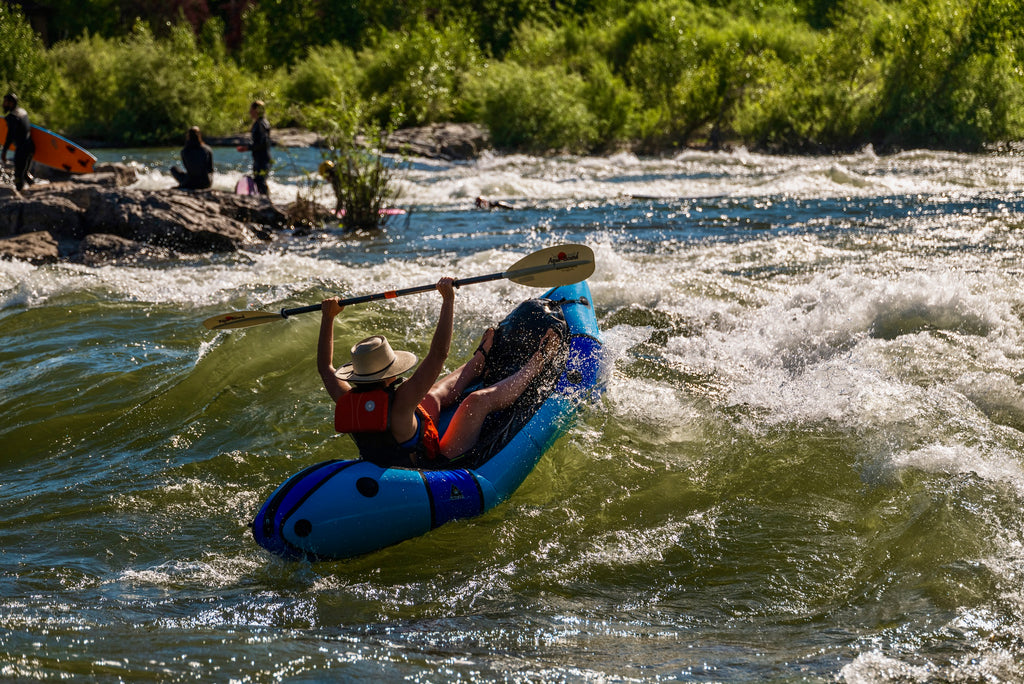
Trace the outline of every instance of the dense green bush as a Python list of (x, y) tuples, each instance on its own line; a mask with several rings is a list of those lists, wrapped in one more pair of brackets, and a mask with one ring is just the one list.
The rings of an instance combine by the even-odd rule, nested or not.
[(281, 94), (288, 102), (299, 104), (312, 104), (323, 101), (335, 100), (343, 102), (353, 96), (359, 79), (360, 67), (352, 50), (335, 43), (331, 45), (310, 48), (304, 60), (297, 63), (289, 70), (288, 77), (282, 87)]
[(109, 47), (111, 42), (98, 36), (86, 36), (76, 41), (60, 44), (51, 51), (50, 55), (60, 75), (56, 91), (56, 105), (51, 111), (51, 119), (54, 126), (71, 135), (99, 139), (120, 140), (113, 134), (111, 121), (112, 113), (119, 105), (119, 86), (116, 69), (120, 55)]
[[(361, 71), (358, 59), (350, 48), (335, 44), (310, 48), (305, 59), (295, 64), (282, 80), (280, 92), (284, 105), (278, 108), (277, 124), (317, 129), (326, 132), (328, 118), (336, 118), (339, 112), (351, 112), (362, 109), (358, 88)], [(350, 126), (345, 126), (347, 137)]]
[(814, 45), (813, 32), (776, 13), (767, 13), (758, 20), (745, 15), (733, 16), (731, 10), (696, 6), (686, 1), (666, 2), (641, 2), (615, 26), (608, 53), (609, 60), (628, 85), (638, 92), (644, 111), (640, 135), (657, 147), (691, 142), (695, 136), (715, 142), (735, 134), (738, 114), (777, 85), (778, 78), (804, 59)]
[(480, 104), (481, 120), (489, 127), (494, 144), (499, 147), (539, 152), (550, 150), (576, 152), (584, 152), (591, 149), (599, 142), (597, 121), (586, 105), (586, 83), (578, 74), (568, 73), (560, 66), (550, 66), (534, 69), (511, 63), (494, 63), (475, 85)]
[(891, 20), (877, 3), (862, 3), (830, 14), (831, 27), (817, 35), (815, 45), (798, 61), (789, 65), (778, 64), (764, 71), (754, 94), (736, 115), (736, 132), (739, 137), (765, 147), (799, 148), (808, 150), (862, 146), (869, 141), (869, 127), (878, 109), (884, 83), (881, 44)]
[(18, 7), (7, 3), (0, 3), (0, 80), (0, 86), (4, 93), (11, 91), (17, 93), (24, 105), (30, 109), (42, 104), (53, 80), (53, 74), (41, 41), (32, 30), (23, 14)]
[(918, 0), (905, 3), (892, 29), (880, 111), (873, 125), (875, 137), (884, 142), (929, 146), (977, 147), (983, 142), (1021, 135), (1021, 108), (1024, 86), (1021, 59), (1024, 42), (1020, 29), (1020, 3), (1003, 0), (977, 0), (965, 3), (954, 0)]
[(638, 120), (640, 109), (640, 98), (622, 79), (612, 73), (607, 63), (603, 61), (593, 61), (587, 71), (581, 97), (593, 119), (594, 136), (593, 141), (596, 147), (602, 150), (614, 149), (627, 141), (632, 141), (638, 138)]
[[(635, 137), (638, 112), (641, 104), (638, 94), (613, 72), (605, 56), (607, 36), (601, 26), (588, 24), (551, 27), (531, 23), (523, 26), (517, 33), (513, 48), (507, 54), (506, 61), (540, 73), (552, 65), (560, 65), (567, 73), (579, 78), (568, 84), (563, 98), (578, 99), (588, 114), (584, 127), (594, 129), (577, 139), (588, 142), (591, 149), (607, 150)], [(525, 137), (529, 137), (529, 131), (524, 131)]]
[(476, 121), (490, 126), (494, 142), (507, 150), (599, 152), (627, 144), (652, 153), (679, 145), (740, 143), (779, 151), (844, 149), (872, 142), (882, 150), (916, 145), (973, 149), (986, 142), (1024, 138), (1024, 33), (1019, 26), (1024, 0), (664, 0), (517, 0), (510, 2), (463, 0), (256, 0), (246, 4), (240, 43), (227, 41), (233, 29), (226, 3), (209, 3), (214, 15), (203, 24), (183, 14), (178, 24), (144, 25), (120, 36), (121, 21), (94, 20), (111, 0), (79, 0), (81, 16), (55, 25), (97, 27), (45, 50), (10, 3), (0, 3), (0, 73), (36, 110), (33, 117), (74, 135), (128, 144), (177, 141), (193, 123), (213, 135), (246, 129), (248, 100), (265, 98), (273, 125), (306, 125), (342, 138), (360, 127), (383, 128), (447, 121)]
[(231, 59), (220, 63), (198, 49), (195, 36), (184, 24), (175, 27), (168, 39), (156, 39), (145, 23), (140, 23), (127, 39), (107, 39), (94, 36), (55, 46), (52, 56), (61, 76), (57, 89), (57, 99), (62, 105), (53, 109), (52, 115), (62, 129), (78, 136), (113, 141), (123, 144), (145, 144), (179, 142), (190, 125), (198, 125), (208, 135), (221, 135), (238, 130), (246, 121), (249, 100), (259, 92), (254, 75), (240, 70)]
[(360, 53), (360, 60), (364, 65), (361, 90), (362, 96), (369, 104), (369, 112), (380, 126), (413, 126), (442, 121), (458, 120), (465, 108), (464, 99), (465, 79), (479, 70), (482, 60), (478, 47), (468, 33), (457, 23), (440, 30), (424, 22), (407, 31), (399, 33), (383, 32), (375, 40), (373, 46)]

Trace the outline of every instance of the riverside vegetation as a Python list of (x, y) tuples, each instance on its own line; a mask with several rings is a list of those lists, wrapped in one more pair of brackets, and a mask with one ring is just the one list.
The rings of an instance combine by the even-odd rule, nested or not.
[(828, 151), (873, 144), (878, 150), (913, 147), (972, 149), (1024, 137), (1024, 41), (1022, 0), (764, 0), (760, 2), (663, 0), (475, 1), (277, 0), (168, 2), (137, 19), (133, 13), (145, 5), (98, 0), (54, 0), (46, 43), (16, 6), (0, 2), (0, 75), (21, 95), (35, 122), (78, 138), (122, 145), (176, 144), (189, 126), (198, 124), (210, 137), (242, 130), (249, 100), (264, 98), (274, 126), (315, 127), (326, 119), (378, 131), (448, 121), (482, 123), (499, 149), (539, 152), (597, 153), (626, 148), (645, 153), (692, 145), (740, 144), (775, 151)]

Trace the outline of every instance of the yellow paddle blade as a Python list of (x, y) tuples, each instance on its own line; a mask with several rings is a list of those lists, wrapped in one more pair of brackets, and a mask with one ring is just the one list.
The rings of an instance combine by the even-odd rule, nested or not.
[(504, 277), (516, 283), (534, 287), (556, 287), (572, 284), (587, 279), (595, 271), (595, 255), (590, 247), (580, 244), (562, 244), (540, 250), (521, 259), (504, 272)]

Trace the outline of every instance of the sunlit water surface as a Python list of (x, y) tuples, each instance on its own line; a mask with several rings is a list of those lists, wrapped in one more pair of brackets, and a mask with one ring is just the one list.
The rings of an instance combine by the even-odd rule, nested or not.
[[(400, 173), (402, 215), (376, 236), (284, 235), (257, 251), (199, 257), (176, 263), (92, 267), (0, 261), (0, 678), (193, 681), (761, 681), (1001, 681), (1024, 679), (1024, 213), (1020, 157), (919, 152), (877, 157), (870, 149), (845, 157), (768, 157), (745, 152), (686, 152), (664, 159), (491, 156), (458, 165), (417, 159)], [(247, 523), (278, 483), (308, 464), (355, 454), (349, 439), (335, 435), (313, 358), (319, 318), (312, 315), (229, 333), (210, 333), (200, 321), (223, 311), (304, 305), (330, 294), (354, 295), (503, 270), (531, 250), (561, 242), (586, 242), (598, 255), (591, 287), (612, 366), (606, 393), (548, 453), (511, 500), (488, 513), (356, 560), (311, 565), (273, 560), (253, 544)], [(429, 294), (347, 309), (337, 323), (339, 350), (375, 331), (422, 355), (428, 344), (440, 299)], [(452, 364), (468, 357), (481, 330), (535, 291), (501, 280), (459, 291)], [(320, 156), (315, 150), (278, 150), (273, 200), (286, 203), (307, 189)], [(138, 164), (141, 188), (168, 188), (176, 150), (117, 150), (99, 156)], [(244, 154), (217, 148), (217, 187), (230, 190), (246, 168)], [(509, 201), (516, 210), (487, 212), (472, 207), (476, 195)]]

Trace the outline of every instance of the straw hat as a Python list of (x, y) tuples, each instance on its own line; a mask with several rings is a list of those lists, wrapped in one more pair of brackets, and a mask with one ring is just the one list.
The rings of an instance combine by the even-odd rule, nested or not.
[(335, 374), (339, 379), (351, 381), (355, 383), (368, 383), (400, 375), (414, 366), (417, 362), (417, 357), (411, 352), (393, 350), (385, 336), (378, 335), (364, 339), (351, 348), (352, 360), (337, 370)]

